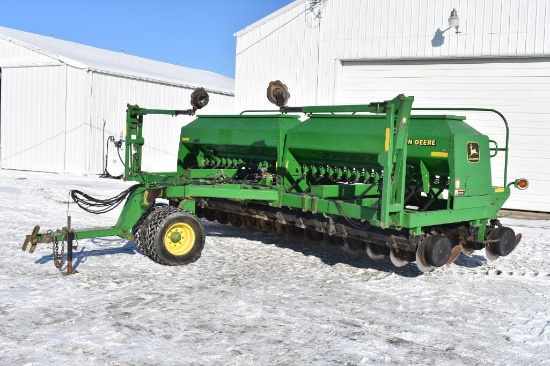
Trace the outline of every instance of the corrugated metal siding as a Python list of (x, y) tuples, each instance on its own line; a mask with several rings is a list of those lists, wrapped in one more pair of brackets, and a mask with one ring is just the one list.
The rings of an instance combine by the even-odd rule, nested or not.
[[(125, 114), (127, 102), (149, 108), (188, 109), (192, 90), (178, 87), (89, 72), (63, 65), (52, 67), (2, 68), (1, 142), (1, 168), (12, 169), (85, 174), (102, 174), (104, 167), (104, 151), (106, 138), (112, 134), (118, 140), (125, 129)], [(193, 118), (181, 116), (176, 118), (168, 117), (149, 117), (144, 128), (145, 143), (143, 169), (153, 171), (169, 171), (175, 169), (180, 127)], [(203, 111), (209, 114), (233, 112), (233, 96), (210, 93), (210, 103)], [(105, 120), (105, 136), (102, 128)]]
[(66, 66), (67, 70), (67, 81), (66, 85), (67, 91), (66, 114), (66, 133), (65, 137), (66, 149), (64, 171), (79, 174), (88, 174), (89, 140), (90, 123), (89, 120), (89, 103), (91, 99), (91, 77), (90, 73), (84, 70)]
[(61, 66), (51, 67), (11, 68), (2, 68), (2, 113), (1, 120), (2, 126), (1, 142), (2, 146), (0, 167), (10, 169), (59, 172), (64, 170), (65, 135), (65, 123), (66, 75), (65, 68)]
[[(97, 73), (93, 73), (92, 80), (92, 94), (89, 141), (90, 149), (90, 174), (98, 174), (102, 172), (104, 163), (102, 153), (102, 148), (105, 143), (103, 136), (103, 124), (105, 120), (105, 138), (112, 135), (118, 139), (125, 130), (125, 121), (127, 104), (137, 104), (144, 108), (167, 109), (190, 109), (190, 97), (193, 90), (180, 87), (145, 82), (136, 80)], [(144, 156), (142, 168), (147, 171), (172, 171), (176, 169), (177, 155), (180, 130), (183, 125), (191, 121), (193, 117), (183, 116), (174, 117), (164, 116), (147, 116), (144, 126), (144, 137), (146, 142), (143, 151)], [(210, 93), (210, 100), (209, 104), (202, 113), (214, 114), (219, 113), (226, 113), (233, 110), (233, 96)]]
[(318, 27), (310, 29), (304, 21), (303, 6), (299, 6), (267, 22), (260, 27), (237, 38), (236, 87), (235, 99), (237, 111), (252, 108), (272, 108), (265, 96), (267, 87), (270, 81), (280, 79), (290, 88), (292, 104), (298, 100), (304, 104), (315, 104), (317, 100), (315, 90), (318, 76), (309, 69), (317, 66), (320, 54), (319, 39), (320, 31)]
[[(550, 211), (550, 194), (546, 184), (550, 179), (550, 128), (547, 123), (550, 113), (550, 58), (511, 60), (507, 59), (447, 61), (356, 62), (343, 65), (341, 94), (335, 102), (343, 104), (360, 104), (392, 98), (403, 92), (415, 96), (415, 107), (473, 107), (497, 109), (507, 117), (510, 128), (510, 148), (508, 181), (525, 176), (530, 180), (530, 188), (522, 193), (513, 190), (511, 199), (506, 202), (506, 208), (540, 211)], [(506, 145), (503, 124), (496, 115), (450, 111), (450, 114), (466, 115), (468, 123), (497, 142), (502, 147)], [(493, 161), (493, 185), (503, 186), (503, 154)]]
[[(99, 174), (103, 173), (105, 139), (112, 134), (118, 139), (125, 126), (126, 103), (138, 104), (151, 108), (188, 109), (191, 90), (173, 84), (148, 80), (116, 75), (113, 70), (93, 72), (80, 63), (78, 69), (62, 62), (67, 59), (57, 55), (47, 56), (48, 52), (22, 42), (0, 33), (0, 67), (3, 71), (1, 110), (1, 139), (0, 168), (88, 174)], [(145, 136), (148, 140), (145, 149), (144, 169), (161, 170), (172, 170), (175, 166), (178, 144), (179, 128), (192, 118), (180, 118), (145, 125)], [(162, 64), (177, 72), (188, 73), (190, 77), (204, 76), (205, 87), (211, 86), (216, 81), (224, 85), (221, 89), (226, 94), (210, 93), (210, 104), (206, 109), (207, 113), (227, 113), (233, 111), (233, 95), (228, 94), (230, 79), (211, 73)], [(47, 37), (26, 34), (25, 39), (38, 39), (40, 44), (53, 46), (63, 41), (55, 40), (50, 43)], [(139, 59), (142, 64), (151, 66), (152, 60)], [(84, 46), (74, 45), (74, 49), (88, 49)], [(105, 137), (102, 129), (105, 120)]]
[[(550, 119), (549, 101), (550, 17), (550, 0), (398, 0), (376, 1), (354, 0), (328, 0), (322, 8), (322, 17), (319, 24), (309, 28), (306, 21), (308, 1), (248, 28), (237, 34), (236, 95), (236, 109), (266, 108), (265, 88), (270, 80), (280, 79), (290, 87), (291, 96), (290, 105), (335, 104), (362, 103), (394, 97), (398, 92), (416, 96), (416, 106), (475, 106), (501, 109), (510, 120), (511, 134), (509, 178), (524, 176), (533, 181), (529, 190), (521, 193), (515, 192), (507, 203), (508, 208), (550, 211), (550, 197), (544, 184), (548, 179), (550, 130), (543, 124)], [(471, 119), (483, 132), (500, 141), (504, 138), (497, 128), (498, 122), (485, 115), (470, 115)], [(453, 8), (457, 9), (460, 20), (460, 34), (448, 28), (448, 19)], [(362, 75), (352, 68), (362, 68), (360, 61), (372, 62), (377, 60), (381, 62), (370, 64), (369, 75)], [(499, 172), (494, 178), (499, 185)], [(422, 60), (415, 63), (406, 60)]]
[[(323, 10), (319, 27), (309, 28), (306, 19), (308, 2), (298, 5), (293, 9), (264, 23), (260, 26), (238, 36), (237, 42), (236, 91), (236, 105), (238, 109), (266, 107), (265, 88), (268, 82), (275, 79), (281, 79), (291, 88), (292, 104), (331, 104), (334, 100), (335, 81), (339, 72), (337, 60), (366, 59), (449, 58), (464, 57), (529, 56), (550, 55), (550, 0), (414, 0), (410, 1), (398, 0), (376, 1), (354, 0), (328, 0)], [(458, 10), (462, 34), (455, 34), (453, 30), (447, 30), (450, 13), (454, 7)], [(443, 38), (435, 36), (438, 30), (442, 33)]]

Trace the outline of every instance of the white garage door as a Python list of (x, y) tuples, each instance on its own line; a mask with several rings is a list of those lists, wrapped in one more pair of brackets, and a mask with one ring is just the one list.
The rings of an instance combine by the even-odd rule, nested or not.
[[(361, 62), (357, 61), (343, 62), (340, 87), (336, 97), (336, 104), (359, 104), (390, 99), (401, 93), (415, 97), (414, 107), (472, 107), (497, 109), (506, 116), (510, 128), (510, 152), (508, 170), (508, 181), (522, 177), (529, 178), (530, 186), (526, 191), (512, 190), (512, 195), (505, 208), (533, 211), (550, 212), (550, 193), (548, 186), (550, 179), (550, 58), (532, 58), (528, 59), (506, 59), (394, 61)], [(471, 125), (503, 146), (505, 139), (503, 124), (498, 117), (486, 114), (458, 112), (448, 112), (466, 116)], [(495, 158), (496, 166), (493, 170), (493, 184), (501, 186), (503, 182), (503, 158)]]

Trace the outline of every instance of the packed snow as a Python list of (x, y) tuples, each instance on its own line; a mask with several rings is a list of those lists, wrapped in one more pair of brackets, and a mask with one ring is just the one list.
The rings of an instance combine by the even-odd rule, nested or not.
[(0, 170), (0, 222), (2, 229), (0, 288), (0, 364), (5, 365), (181, 365), (370, 365), (374, 364), (495, 365), (550, 365), (550, 229), (547, 220), (505, 218), (500, 221), (523, 234), (523, 241), (510, 256), (489, 263), (482, 250), (458, 259), (454, 264), (423, 275), (413, 263), (398, 269), (388, 260), (372, 261), (366, 255), (352, 256), (340, 250), (312, 246), (203, 220), (207, 236), (202, 258), (191, 265), (176, 267), (158, 265), (141, 254), (132, 242), (116, 238), (81, 240), (76, 251), (74, 264), (79, 273), (63, 277), (53, 264), (51, 244), (41, 244), (33, 255), (20, 250), (24, 238), (37, 223), (44, 230), (65, 227), (67, 212), (71, 215), (74, 229), (115, 224), (120, 208), (104, 215), (91, 215), (68, 203), (69, 189), (77, 189), (97, 197), (113, 197), (132, 183), (100, 178)]

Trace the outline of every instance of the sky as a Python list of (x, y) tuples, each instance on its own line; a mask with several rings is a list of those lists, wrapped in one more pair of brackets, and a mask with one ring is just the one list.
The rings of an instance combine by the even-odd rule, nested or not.
[(233, 78), (235, 70), (235, 52), (236, 42), (235, 33), (292, 2), (292, 0), (212, 0), (208, 1), (174, 0), (140, 1), (116, 0), (77, 1), (57, 0), (4, 0), (0, 9), (0, 26), (57, 38), (113, 51), (122, 51), (129, 54), (198, 69), (207, 70)]

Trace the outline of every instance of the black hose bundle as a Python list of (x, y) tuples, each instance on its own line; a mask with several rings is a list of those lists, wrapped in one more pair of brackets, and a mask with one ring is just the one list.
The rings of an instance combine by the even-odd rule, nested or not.
[(141, 184), (137, 184), (130, 187), (116, 196), (106, 199), (98, 199), (90, 196), (78, 190), (71, 190), (70, 195), (74, 202), (81, 208), (87, 212), (95, 214), (102, 214), (110, 211), (114, 209), (139, 187), (141, 186)]

